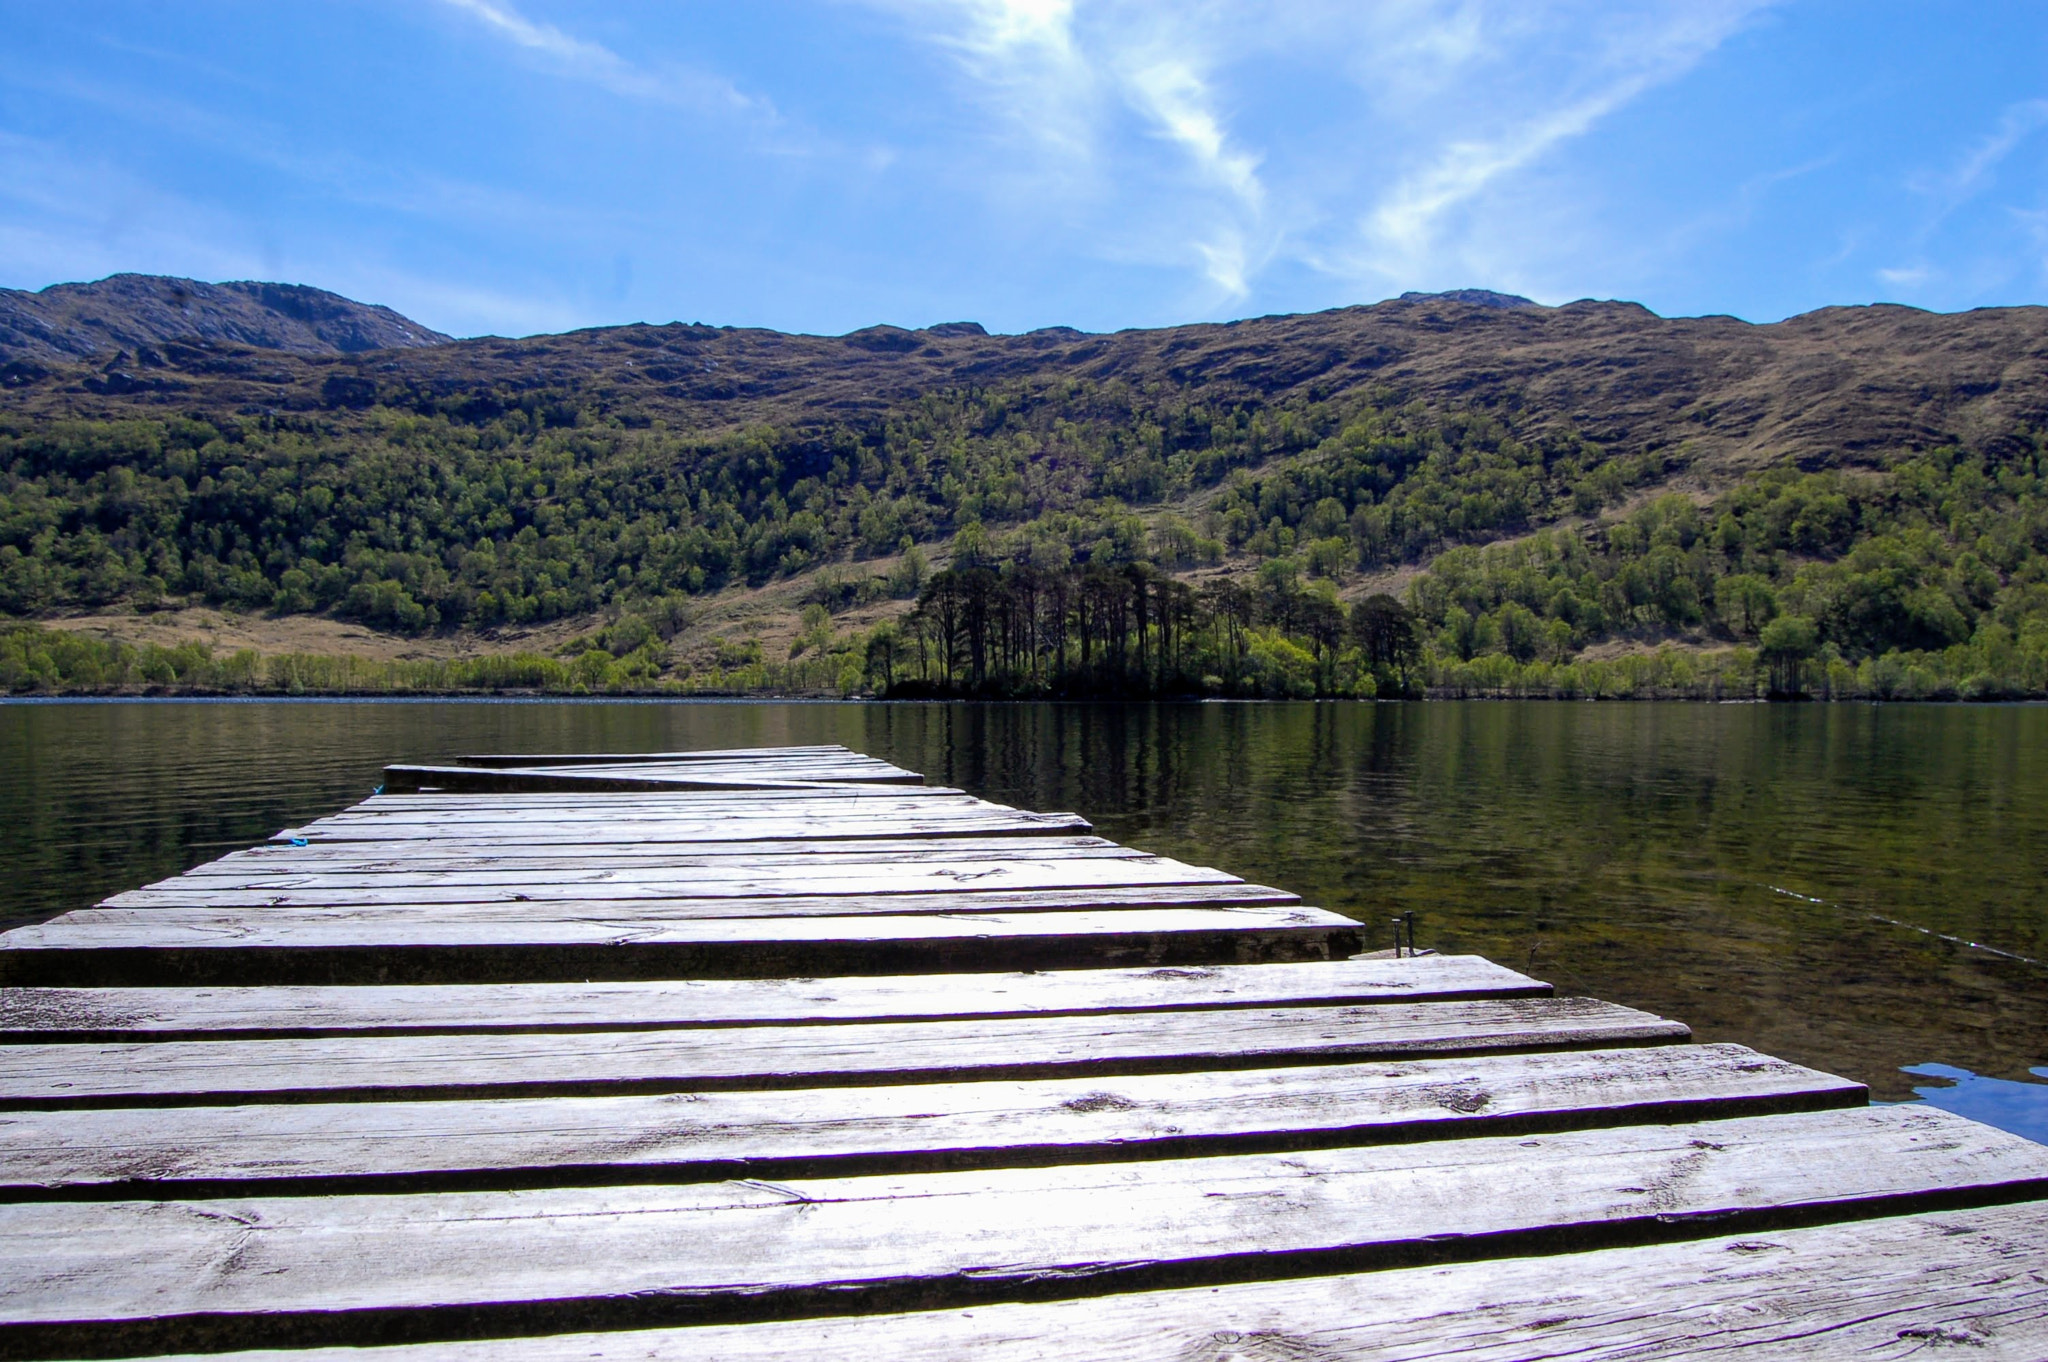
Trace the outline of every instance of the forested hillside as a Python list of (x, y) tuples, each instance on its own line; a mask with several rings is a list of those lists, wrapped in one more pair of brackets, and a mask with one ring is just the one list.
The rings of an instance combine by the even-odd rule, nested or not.
[[(1503, 308), (1425, 298), (1309, 316), (1096, 337), (1061, 331), (993, 338), (968, 325), (823, 338), (674, 325), (331, 356), (188, 344), (81, 366), (12, 361), (0, 394), (0, 611), (19, 620), (200, 602), (247, 612), (334, 615), (400, 634), (506, 633), (562, 621), (620, 665), (596, 682), (730, 672), (734, 643), (694, 627), (735, 591), (810, 610), (791, 649), (841, 655), (831, 679), (1010, 692), (1204, 690), (1341, 694), (1435, 687), (1577, 693), (1581, 669), (1664, 646), (1665, 690), (1697, 691), (1704, 668), (1740, 689), (2004, 694), (2048, 685), (2047, 325), (2042, 308), (1937, 316), (1896, 308), (1838, 309), (1763, 328), (1723, 318), (1665, 320), (1625, 304)], [(842, 610), (920, 596), (915, 613), (858, 638), (831, 621)], [(1387, 644), (1391, 604), (1412, 643)], [(36, 669), (25, 644), (11, 685)]]

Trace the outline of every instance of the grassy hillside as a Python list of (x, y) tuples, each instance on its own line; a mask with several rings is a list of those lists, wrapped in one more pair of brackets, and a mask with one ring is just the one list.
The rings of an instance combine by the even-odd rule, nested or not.
[[(904, 610), (948, 563), (985, 572), (983, 607), (1031, 581), (1182, 580), (1193, 616), (1178, 641), (1224, 650), (1175, 658), (1175, 687), (1357, 691), (1403, 685), (1574, 693), (1566, 669), (1660, 646), (1716, 673), (1797, 688), (1907, 693), (2031, 691), (2048, 618), (2040, 432), (2048, 421), (2048, 311), (2024, 308), (1941, 317), (1898, 308), (1838, 309), (1763, 328), (1723, 318), (1665, 320), (1621, 303), (1504, 310), (1426, 298), (1310, 316), (1103, 336), (873, 330), (835, 339), (676, 325), (338, 356), (179, 345), (97, 366), (10, 365), (0, 395), (0, 612), (21, 620), (189, 606), (352, 620), (400, 636), (478, 635), (560, 658), (611, 656), (599, 686), (745, 677), (750, 646), (765, 667), (836, 654), (820, 674), (870, 685), (868, 661), (967, 645), (930, 636), (929, 607), (877, 644), (869, 626)], [(1417, 644), (1412, 664), (1375, 663), (1347, 609), (1384, 591), (1397, 595)], [(1172, 612), (1136, 623), (1143, 688), (1164, 685), (1157, 632)], [(1052, 657), (1094, 625), (1032, 616), (1033, 649)], [(1241, 672), (1254, 639), (1281, 661), (1254, 682)], [(1064, 684), (1027, 657), (1024, 688)]]

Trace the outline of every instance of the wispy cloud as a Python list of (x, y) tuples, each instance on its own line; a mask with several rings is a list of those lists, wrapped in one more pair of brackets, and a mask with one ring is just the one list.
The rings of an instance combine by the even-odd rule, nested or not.
[(875, 7), (897, 14), (916, 37), (948, 53), (967, 82), (970, 98), (995, 116), (995, 131), (1009, 148), (1029, 154), (1034, 176), (1057, 182), (1070, 193), (1089, 177), (1096, 155), (1098, 106), (1102, 95), (1100, 74), (1076, 41), (1072, 0), (870, 0)]
[[(868, 0), (905, 21), (914, 35), (952, 57), (968, 98), (990, 115), (989, 133), (1008, 151), (1025, 153), (1021, 171), (979, 178), (1006, 186), (1014, 198), (1049, 205), (1092, 225), (1103, 255), (1195, 268), (1225, 297), (1245, 296), (1267, 201), (1257, 154), (1234, 137), (1221, 110), (1216, 84), (1215, 18), (1198, 10), (1111, 1), (1078, 12), (1070, 0)], [(1143, 153), (1145, 147), (1171, 149), (1167, 160)], [(1131, 206), (1150, 190), (1154, 207)]]
[(553, 25), (531, 19), (503, 0), (441, 0), (446, 5), (472, 18), (489, 32), (523, 50), (536, 54), (567, 76), (587, 81), (621, 96), (665, 104), (762, 114), (774, 112), (765, 100), (743, 93), (731, 81), (699, 71), (673, 67), (656, 73), (630, 61), (603, 44), (574, 36)]
[[(2003, 251), (1982, 249), (1963, 257), (1936, 249), (1969, 204), (1995, 191), (2001, 166), (2036, 133), (2048, 125), (2048, 99), (2034, 98), (2006, 104), (1992, 128), (1969, 144), (1943, 169), (1918, 171), (1905, 178), (1905, 188), (1923, 202), (1921, 220), (1893, 247), (1897, 255), (1915, 263), (1876, 269), (1875, 276), (1887, 286), (1908, 291), (1938, 284), (1952, 293), (1957, 286), (1975, 291), (1996, 286), (2018, 269), (2009, 240)], [(2043, 215), (2009, 203), (2005, 216), (2022, 238), (2041, 243), (2035, 220)], [(1949, 255), (1949, 269), (1938, 270), (1920, 261)]]
[[(1500, 223), (1557, 217), (1559, 204), (1527, 202), (1531, 179), (1559, 149), (1698, 65), (1773, 0), (1631, 0), (1620, 8), (1577, 0), (1274, 0), (1242, 5), (1103, 0), (1079, 10), (1067, 0), (865, 0), (901, 18), (915, 36), (946, 52), (1007, 152), (1028, 147), (1030, 174), (990, 174), (981, 161), (960, 168), (976, 185), (1007, 184), (1037, 213), (1060, 212), (1104, 257), (1183, 267), (1201, 279), (1215, 302), (1247, 298), (1274, 265), (1288, 263), (1372, 287), (1399, 288), (1460, 274), (1498, 284), (1524, 270)], [(1296, 84), (1321, 96), (1305, 109), (1284, 108)]]
[(1214, 105), (1214, 95), (1207, 80), (1184, 52), (1147, 61), (1128, 74), (1125, 81), (1131, 102), (1146, 116), (1158, 133), (1186, 154), (1198, 177), (1224, 192), (1235, 206), (1215, 216), (1206, 235), (1192, 241), (1208, 278), (1234, 299), (1248, 294), (1248, 238), (1258, 227), (1265, 205), (1265, 189), (1258, 176), (1259, 157), (1233, 147)]
[(1963, 154), (1956, 164), (1943, 173), (1915, 175), (1909, 182), (1910, 188), (1941, 200), (1945, 212), (1988, 186), (1997, 167), (2032, 134), (2048, 124), (2048, 99), (2031, 99), (2010, 104), (2002, 111), (1997, 126)]
[[(1655, 9), (1623, 21), (1566, 7), (1518, 7), (1494, 15), (1478, 4), (1464, 3), (1425, 21), (1410, 43), (1436, 52), (1440, 74), (1421, 102), (1447, 130), (1434, 144), (1424, 137), (1420, 164), (1397, 180), (1359, 220), (1360, 247), (1339, 258), (1359, 273), (1397, 283), (1441, 274), (1441, 265), (1462, 261), (1460, 216), (1496, 187), (1535, 166), (1563, 144), (1586, 134), (1643, 95), (1688, 73), (1765, 7), (1754, 0), (1731, 0)], [(1578, 63), (1558, 68), (1558, 86), (1548, 89), (1503, 78), (1501, 65), (1528, 62), (1531, 47), (1555, 45), (1559, 36), (1577, 37)], [(1418, 121), (1412, 109), (1403, 121), (1411, 130)]]

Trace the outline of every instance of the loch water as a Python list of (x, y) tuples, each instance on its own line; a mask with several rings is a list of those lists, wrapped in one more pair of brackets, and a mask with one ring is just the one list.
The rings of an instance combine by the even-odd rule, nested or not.
[(1391, 944), (1390, 916), (1414, 910), (1423, 947), (1482, 954), (1580, 992), (1686, 1020), (1702, 1041), (1731, 1040), (1868, 1083), (1880, 1100), (1926, 1099), (2048, 1142), (2048, 707), (1488, 702), (1108, 705), (522, 701), (0, 702), (0, 923), (34, 921), (187, 868), (368, 795), (387, 760), (428, 760), (473, 751), (631, 751), (838, 742), (1006, 804), (1085, 813), (1112, 840), (1241, 874), (1361, 919), (1372, 945)]

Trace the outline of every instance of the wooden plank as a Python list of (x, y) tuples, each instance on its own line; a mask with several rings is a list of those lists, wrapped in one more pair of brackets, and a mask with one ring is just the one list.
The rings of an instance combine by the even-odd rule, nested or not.
[(651, 756), (641, 761), (616, 761), (601, 757), (578, 762), (544, 762), (528, 766), (510, 762), (493, 764), (458, 762), (453, 764), (463, 769), (569, 771), (622, 771), (634, 773), (673, 770), (695, 770), (783, 775), (798, 772), (798, 778), (832, 779), (837, 777), (817, 773), (853, 772), (868, 775), (904, 776), (918, 774), (881, 759), (857, 753), (823, 753), (762, 758), (742, 757), (711, 757), (683, 758)]
[[(861, 918), (866, 916), (959, 918), (1094, 911), (1296, 905), (1293, 895), (1263, 887), (1226, 884), (1012, 892), (991, 890), (951, 895), (797, 895), (742, 898), (557, 899), (510, 893), (488, 902), (236, 907), (193, 906), (83, 909), (52, 919), (43, 934), (0, 937), (0, 946), (52, 940), (55, 933), (126, 933), (135, 928), (160, 929), (182, 940), (197, 932), (247, 943), (373, 938), (394, 927), (414, 941), (421, 930), (437, 925), (474, 934), (494, 923), (518, 924), (517, 931), (552, 930), (535, 924), (560, 924), (579, 939), (597, 939), (577, 923), (603, 930), (606, 939), (621, 939), (668, 922), (801, 917)], [(1314, 920), (1352, 924), (1350, 920), (1328, 915)]]
[(707, 790), (661, 789), (630, 791), (592, 790), (579, 785), (550, 790), (485, 792), (434, 791), (373, 793), (350, 811), (410, 807), (425, 810), (503, 807), (560, 808), (590, 805), (604, 807), (642, 805), (766, 810), (806, 806), (824, 810), (898, 806), (915, 807), (963, 807), (981, 805), (1004, 809), (954, 786), (880, 786), (845, 783), (796, 783), (761, 789)]
[(850, 750), (757, 752), (740, 750), (723, 753), (563, 754), (526, 764), (511, 756), (485, 757), (475, 760), (457, 759), (447, 764), (465, 769), (528, 770), (572, 769), (577, 770), (615, 770), (692, 767), (709, 769), (772, 772), (777, 771), (846, 770), (899, 773), (905, 770), (886, 760)]
[[(542, 857), (538, 868), (486, 866), (472, 870), (403, 865), (378, 870), (330, 869), (324, 866), (274, 870), (205, 866), (130, 892), (187, 895), (186, 901), (217, 903), (220, 895), (283, 889), (296, 891), (423, 890), (491, 885), (560, 888), (582, 883), (703, 887), (715, 884), (807, 884), (813, 880), (859, 887), (803, 891), (833, 893), (956, 892), (985, 878), (1024, 888), (1112, 885), (1237, 883), (1236, 876), (1122, 848), (1040, 851), (1035, 842), (1018, 845), (1007, 854), (948, 855), (945, 850), (897, 854), (847, 851), (781, 856), (706, 856), (683, 852), (656, 859), (629, 859), (617, 866), (585, 866), (573, 852)], [(665, 897), (728, 896), (709, 890)]]
[(0, 934), (0, 986), (102, 986), (444, 983), (903, 974), (1132, 966), (1181, 966), (1343, 958), (1362, 948), (1356, 923), (1316, 908), (1249, 907), (674, 920), (580, 917), (508, 922), (447, 918), (369, 923), (297, 920), (283, 910), (244, 914), (230, 927), (169, 924), (160, 910), (86, 910)]
[(712, 866), (673, 873), (627, 870), (553, 871), (469, 879), (456, 873), (385, 876), (378, 885), (322, 884), (324, 876), (310, 875), (267, 887), (227, 888), (181, 879), (108, 897), (102, 904), (111, 908), (200, 907), (233, 908), (459, 904), (463, 903), (742, 898), (899, 895), (970, 896), (983, 893), (1148, 888), (1239, 883), (1235, 876), (1162, 858), (1054, 861), (1024, 859), (966, 864), (850, 866)]
[(636, 845), (644, 843), (735, 843), (792, 839), (823, 840), (1036, 837), (1085, 834), (1093, 828), (1087, 820), (1068, 814), (918, 818), (897, 817), (813, 819), (734, 818), (722, 820), (629, 817), (506, 824), (477, 818), (456, 824), (312, 825), (279, 831), (271, 842), (285, 844), (296, 838), (344, 850), (361, 843), (379, 844), (395, 853), (414, 843), (428, 849), (442, 845), (494, 845), (511, 839), (525, 845)]
[(431, 1035), (60, 1045), (25, 1043), (0, 1048), (0, 1109), (52, 1109), (98, 1105), (217, 1104), (229, 1101), (450, 1099), (632, 1091), (675, 1092), (1172, 1072), (1508, 1050), (1596, 1048), (1683, 1041), (1691, 1034), (1683, 1024), (1589, 998), (1526, 998), (1340, 1007), (1131, 1014), (614, 1032)]
[(659, 789), (628, 791), (607, 791), (577, 787), (566, 790), (480, 793), (443, 792), (375, 794), (333, 816), (344, 817), (400, 812), (434, 815), (452, 815), (499, 809), (538, 812), (585, 809), (623, 810), (633, 808), (765, 814), (807, 811), (820, 814), (847, 812), (984, 809), (1014, 812), (1005, 806), (976, 798), (957, 788), (884, 786), (832, 783), (809, 783), (763, 789)]
[(1729, 1355), (1760, 1362), (1891, 1362), (1951, 1355), (1979, 1362), (2038, 1362), (2048, 1355), (2048, 1209), (2031, 1204), (1899, 1217), (1562, 1255), (919, 1313), (403, 1345), (369, 1351), (321, 1348), (239, 1354), (235, 1362), (748, 1362), (839, 1362), (850, 1357), (910, 1362), (1162, 1362), (1439, 1362), (1453, 1351), (1459, 1362), (1641, 1362)]
[(842, 1026), (735, 1026), (718, 1030), (363, 1036), (301, 1040), (160, 1040), (139, 1045), (12, 1045), (0, 1048), (0, 1109), (317, 1100), (425, 1100), (618, 1092), (710, 1092), (748, 1088), (834, 1088), (914, 1081), (1159, 1073), (1321, 1063), (1376, 1057), (1667, 1045), (1693, 1034), (1681, 1023), (1588, 997), (1515, 997), (1446, 1004), (1380, 1004), (1366, 1008), (1285, 1008), (910, 1022), (851, 1022)]
[(536, 848), (522, 842), (500, 842), (471, 847), (403, 847), (396, 851), (358, 844), (344, 848), (265, 845), (235, 852), (152, 885), (231, 887), (309, 876), (377, 883), (380, 876), (512, 870), (542, 872), (561, 868), (645, 870), (700, 868), (731, 874), (754, 866), (766, 872), (811, 866), (968, 865), (990, 861), (1161, 860), (1150, 854), (1091, 836), (959, 840), (938, 845), (919, 839), (878, 839), (874, 841), (786, 840), (739, 843), (703, 843), (688, 847), (633, 844), (611, 846)]
[(616, 1030), (770, 1024), (793, 1025), (955, 1018), (1216, 1010), (1263, 1006), (1323, 1006), (1548, 996), (1552, 986), (1475, 956), (1427, 956), (1254, 966), (1060, 971), (971, 976), (957, 981), (929, 976), (819, 979), (689, 980), (642, 983), (300, 987), (9, 989), (0, 993), (0, 1041), (70, 1042), (382, 1034)]
[(674, 752), (610, 754), (467, 754), (454, 758), (454, 764), (489, 768), (564, 765), (623, 764), (678, 761), (765, 760), (832, 755), (857, 755), (840, 743), (808, 746), (714, 749)]
[(693, 1094), (689, 1096), (201, 1107), (13, 1113), (0, 1127), (0, 1200), (329, 1194), (851, 1175), (1241, 1153), (1740, 1116), (1863, 1105), (1864, 1086), (1758, 1055), (1744, 1046), (1720, 1045), (1552, 1053), (1132, 1077)]
[(502, 773), (519, 772), (549, 776), (624, 776), (639, 779), (686, 780), (744, 778), (765, 780), (857, 784), (922, 784), (922, 776), (885, 763), (864, 760), (750, 763), (718, 763), (684, 762), (604, 765), (552, 765), (529, 768), (495, 768)]
[(694, 865), (706, 858), (749, 858), (773, 865), (793, 857), (811, 863), (933, 862), (947, 860), (1101, 857), (1127, 859), (1148, 854), (1092, 837), (1043, 835), (1032, 837), (957, 837), (940, 842), (918, 837), (675, 842), (582, 842), (560, 845), (537, 845), (526, 839), (383, 843), (348, 843), (298, 846), (267, 843), (225, 855), (190, 873), (212, 875), (372, 874), (395, 870), (538, 868), (570, 861), (588, 867)]
[(609, 818), (624, 816), (727, 818), (828, 818), (879, 816), (960, 816), (979, 812), (1013, 814), (1025, 812), (953, 792), (865, 789), (848, 786), (817, 786), (795, 791), (650, 792), (632, 795), (585, 791), (570, 795), (518, 794), (467, 797), (450, 794), (428, 794), (409, 804), (404, 796), (378, 795), (328, 816), (324, 821), (358, 822), (495, 818), (535, 820)]
[[(399, 764), (384, 767), (384, 789), (394, 791), (444, 790), (459, 791), (689, 790), (717, 791), (750, 789), (776, 791), (803, 788), (808, 782), (793, 776), (733, 774), (679, 774), (633, 773), (629, 767), (610, 772), (544, 768), (515, 768), (488, 770), (474, 768)], [(922, 784), (922, 777), (908, 772), (892, 775), (847, 775), (836, 777), (833, 783), (903, 785)]]
[(0, 1206), (0, 1347), (13, 1357), (388, 1342), (951, 1306), (1655, 1243), (2038, 1198), (2048, 1191), (2048, 1148), (1927, 1108), (1884, 1108), (1267, 1155), (872, 1177), (477, 1193), (139, 1202), (43, 1202)]
[(427, 804), (405, 804), (401, 797), (380, 795), (321, 819), (320, 824), (367, 824), (409, 822), (593, 820), (626, 817), (727, 819), (754, 818), (810, 819), (860, 817), (957, 817), (984, 814), (1018, 815), (1026, 812), (952, 793), (923, 792), (905, 799), (900, 790), (880, 791), (833, 785), (789, 793), (824, 796), (816, 798), (764, 799), (756, 791), (732, 791), (730, 799), (693, 791), (626, 797), (593, 792), (569, 796), (507, 795), (465, 800), (455, 795), (426, 795)]
[(1020, 814), (1023, 810), (946, 789), (823, 785), (785, 791), (661, 791), (613, 792), (580, 790), (572, 793), (508, 792), (484, 795), (449, 793), (373, 795), (330, 816), (339, 820), (394, 816), (429, 817), (473, 816), (499, 812), (541, 815), (602, 813), (607, 816), (636, 811), (654, 811), (696, 816), (836, 816), (889, 813), (940, 816), (972, 812)]
[(486, 822), (436, 825), (411, 824), (384, 828), (344, 825), (285, 828), (269, 839), (269, 845), (302, 841), (320, 848), (404, 851), (411, 845), (430, 852), (437, 846), (485, 846), (516, 842), (537, 846), (588, 845), (635, 845), (645, 843), (741, 843), (757, 841), (848, 841), (914, 838), (918, 840), (1024, 838), (1084, 834), (1092, 830), (1085, 820), (1052, 819), (1038, 820), (983, 818), (951, 820), (735, 820), (715, 823), (699, 819), (629, 819), (584, 821), (568, 820), (528, 824)]
[[(636, 838), (593, 839), (565, 830), (566, 844), (536, 844), (523, 832), (447, 835), (428, 840), (409, 838), (300, 845), (271, 840), (226, 854), (193, 870), (219, 874), (243, 867), (261, 868), (298, 865), (344, 868), (356, 863), (381, 863), (396, 858), (430, 858), (454, 855), (491, 857), (494, 861), (523, 858), (556, 860), (587, 847), (593, 855), (681, 857), (722, 856), (766, 857), (805, 856), (815, 859), (875, 858), (893, 854), (928, 857), (951, 855), (965, 860), (983, 854), (1008, 858), (1075, 853), (1130, 856), (1152, 854), (1084, 832), (1049, 830), (1039, 823), (1028, 837), (956, 831), (940, 840), (917, 832), (863, 831), (859, 837), (816, 837), (800, 831), (784, 836), (702, 837), (696, 845), (683, 848)], [(736, 830), (760, 833), (766, 825)], [(709, 831), (718, 824), (696, 823)]]

